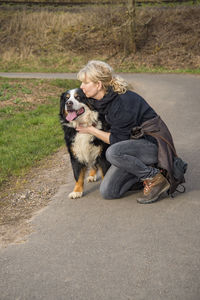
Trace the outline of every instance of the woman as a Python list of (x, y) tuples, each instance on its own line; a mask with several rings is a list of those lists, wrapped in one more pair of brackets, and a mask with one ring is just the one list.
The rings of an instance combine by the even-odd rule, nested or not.
[[(170, 150), (162, 140), (155, 136), (155, 132), (159, 132), (173, 144), (171, 136), (165, 124), (156, 113), (142, 97), (132, 91), (128, 90), (128, 84), (120, 77), (114, 76), (112, 68), (105, 62), (92, 60), (86, 66), (78, 72), (77, 78), (81, 81), (81, 88), (99, 113), (105, 115), (106, 120), (110, 126), (110, 131), (106, 132), (98, 129), (92, 126), (86, 128), (82, 127), (78, 127), (77, 132), (91, 134), (111, 145), (106, 152), (106, 158), (111, 163), (111, 167), (106, 174), (100, 186), (100, 191), (103, 197), (107, 199), (120, 198), (128, 191), (142, 181), (144, 185), (143, 196), (137, 199), (138, 202), (143, 204), (155, 202), (159, 199), (160, 195), (169, 190), (171, 186), (174, 191), (174, 183), (170, 172), (172, 167), (172, 162), (173, 156)], [(168, 171), (168, 181), (163, 175), (160, 170), (162, 167), (162, 161), (160, 167), (159, 154), (160, 145), (168, 149), (164, 158), (164, 169)], [(139, 137), (137, 134), (139, 128)]]

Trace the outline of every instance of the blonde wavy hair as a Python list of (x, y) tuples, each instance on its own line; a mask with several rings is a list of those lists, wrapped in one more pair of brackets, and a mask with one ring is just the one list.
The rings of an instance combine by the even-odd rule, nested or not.
[(122, 78), (123, 77), (113, 75), (113, 70), (111, 66), (106, 63), (102, 61), (96, 60), (91, 60), (78, 72), (77, 76), (78, 80), (82, 81), (83, 82), (89, 79), (92, 82), (96, 83), (101, 80), (104, 89), (107, 91), (110, 86), (112, 87), (114, 91), (120, 94), (122, 94), (126, 92), (129, 87), (128, 83)]

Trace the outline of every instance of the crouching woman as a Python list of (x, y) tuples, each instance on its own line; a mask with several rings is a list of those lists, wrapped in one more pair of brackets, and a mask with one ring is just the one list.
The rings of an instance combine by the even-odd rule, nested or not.
[[(77, 77), (82, 82), (81, 87), (90, 102), (99, 113), (104, 115), (106, 120), (110, 126), (109, 132), (102, 131), (93, 126), (85, 128), (79, 127), (76, 129), (81, 133), (88, 133), (93, 135), (102, 140), (110, 145), (106, 153), (107, 160), (111, 163), (111, 167), (106, 174), (100, 186), (100, 192), (105, 199), (121, 198), (127, 192), (143, 184), (143, 195), (136, 200), (142, 204), (151, 203), (157, 201), (162, 193), (169, 191), (171, 194), (175, 191), (177, 184), (172, 174), (174, 154), (172, 150), (174, 146), (170, 132), (165, 124), (155, 111), (140, 95), (128, 89), (128, 84), (120, 77), (114, 76), (112, 68), (105, 62), (92, 60), (86, 66), (80, 70)], [(166, 143), (166, 139), (170, 144)]]

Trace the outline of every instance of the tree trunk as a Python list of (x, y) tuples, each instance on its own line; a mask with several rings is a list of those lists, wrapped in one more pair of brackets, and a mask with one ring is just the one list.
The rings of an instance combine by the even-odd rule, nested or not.
[(136, 17), (136, 13), (135, 6), (136, 0), (130, 0), (126, 1), (128, 2), (127, 6), (128, 10), (127, 31), (128, 35), (127, 36), (126, 50), (127, 54), (134, 53), (136, 52), (136, 43), (135, 39), (136, 31), (136, 23), (135, 19)]

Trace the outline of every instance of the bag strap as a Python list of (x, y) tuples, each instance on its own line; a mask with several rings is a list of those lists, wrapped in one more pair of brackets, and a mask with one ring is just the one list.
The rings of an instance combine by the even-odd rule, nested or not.
[(166, 139), (164, 137), (152, 132), (145, 132), (145, 134), (150, 135), (154, 137), (160, 138), (161, 139), (169, 145), (172, 151), (177, 158), (177, 154), (175, 149), (170, 142)]

